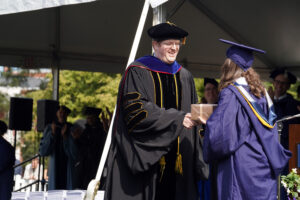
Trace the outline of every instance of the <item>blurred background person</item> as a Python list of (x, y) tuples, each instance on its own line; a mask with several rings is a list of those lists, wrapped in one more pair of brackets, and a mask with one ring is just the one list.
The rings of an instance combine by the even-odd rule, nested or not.
[(78, 140), (79, 150), (79, 154), (76, 173), (79, 178), (79, 188), (83, 189), (87, 189), (87, 187), (90, 181), (95, 178), (100, 160), (105, 142), (106, 138), (106, 133), (100, 120), (99, 116), (102, 111), (101, 109), (97, 108), (90, 107), (86, 107), (83, 112), (86, 117), (86, 123), (83, 131)]
[[(212, 192), (216, 191), (216, 186), (217, 184), (213, 182), (217, 179), (212, 177), (212, 176), (217, 174), (216, 173), (217, 169), (216, 168), (217, 166), (211, 163), (210, 162), (209, 169), (210, 167), (210, 172), (209, 179), (207, 180), (202, 180), (198, 182), (198, 188), (199, 192), (200, 200), (210, 200), (212, 196), (213, 198)], [(201, 103), (206, 104), (217, 104), (218, 102), (218, 94), (219, 96), (218, 87), (219, 83), (214, 79), (205, 77), (204, 80), (204, 95), (201, 99)], [(202, 137), (204, 137), (205, 129), (205, 124), (201, 124), (201, 126), (200, 133)]]
[[(25, 180), (26, 184), (27, 185), (34, 182), (35, 181), (40, 180), (42, 179), (43, 167), (41, 164), (39, 169), (39, 158), (37, 157), (30, 162), (32, 163), (27, 164), (25, 167), (23, 179)], [(32, 191), (36, 191), (37, 189), (37, 187), (35, 187), (39, 184), (35, 184)]]
[(4, 139), (3, 136), (7, 131), (7, 126), (5, 122), (1, 121), (0, 122), (0, 150), (1, 154), (0, 165), (0, 199), (3, 200), (9, 200), (11, 199), (11, 195), (13, 188), (14, 169), (13, 168), (15, 161), (15, 151), (14, 149), (9, 142)]
[[(277, 116), (277, 120), (281, 119), (285, 117), (295, 115), (299, 113), (298, 106), (298, 102), (294, 99), (292, 95), (287, 92), (290, 88), (291, 84), (295, 84), (297, 79), (295, 75), (289, 72), (284, 68), (280, 68), (273, 70), (270, 74), (270, 78), (273, 78), (273, 83), (274, 91), (273, 88), (269, 88), (270, 96), (273, 96), (274, 102), (275, 112)], [(289, 124), (300, 124), (300, 118), (295, 118), (290, 120), (283, 122), (283, 128), (282, 128), (280, 141), (283, 146), (287, 149), (289, 149)], [(285, 187), (281, 187), (281, 199), (287, 199), (286, 192), (284, 188)], [(281, 175), (287, 175), (289, 171), (288, 163)]]
[(212, 104), (216, 104), (218, 100), (218, 83), (215, 79), (209, 78), (204, 78), (204, 97), (202, 97), (201, 102), (202, 103), (207, 104), (205, 103)]
[(75, 173), (74, 169), (77, 158), (77, 147), (74, 136), (71, 134), (71, 130), (72, 124), (67, 122), (67, 118), (71, 111), (70, 109), (65, 106), (59, 106), (59, 107), (56, 113), (57, 120), (47, 125), (43, 133), (43, 137), (41, 141), (40, 148), (40, 154), (43, 156), (50, 156), (49, 175), (48, 190), (61, 189), (74, 189), (76, 184), (75, 181)]
[[(283, 117), (294, 115), (299, 113), (299, 110), (297, 109), (298, 103), (293, 97), (292, 95), (287, 92), (291, 85), (292, 84), (296, 83), (297, 78), (296, 77), (296, 76), (289, 72), (285, 69), (283, 68), (279, 68), (271, 72), (270, 76), (273, 80), (273, 84), (274, 90), (270, 87), (268, 91), (272, 94), (269, 96), (273, 96), (274, 101), (275, 111), (277, 118), (278, 119), (285, 118)], [(286, 148), (288, 148), (288, 141), (289, 143), (288, 136), (288, 125), (291, 124), (296, 124), (300, 123), (300, 122), (299, 118), (294, 118), (296, 119), (289, 120), (283, 123), (283, 129), (281, 135), (281, 144)]]

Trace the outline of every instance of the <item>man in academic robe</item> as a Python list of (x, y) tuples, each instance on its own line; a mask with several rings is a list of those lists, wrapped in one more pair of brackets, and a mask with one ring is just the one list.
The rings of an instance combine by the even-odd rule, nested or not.
[[(294, 99), (292, 95), (287, 92), (291, 85), (291, 84), (295, 84), (297, 79), (295, 75), (288, 71), (284, 68), (279, 68), (274, 70), (270, 73), (270, 77), (273, 81), (274, 92), (271, 88), (269, 90), (274, 100), (275, 112), (278, 120), (288, 116), (296, 115), (296, 114), (300, 113), (298, 109), (299, 102)], [(285, 148), (289, 149), (289, 124), (300, 124), (300, 118), (296, 118), (289, 120), (282, 122), (282, 127), (280, 141)], [(287, 198), (286, 190), (281, 185), (281, 199), (283, 200)], [(281, 175), (287, 175), (289, 172), (289, 168), (288, 163)]]
[(190, 110), (191, 104), (197, 103), (197, 96), (192, 75), (176, 61), (177, 54), (188, 33), (182, 29), (171, 23), (162, 23), (148, 29), (148, 34), (152, 39), (152, 46), (155, 54), (142, 57), (130, 64), (122, 78), (119, 89), (116, 117), (114, 123), (112, 143), (107, 163), (108, 174), (105, 192), (105, 200), (180, 200), (185, 199), (194, 200), (198, 199), (197, 181), (208, 177), (208, 167), (202, 157), (202, 142), (195, 127), (197, 123), (191, 120)]
[[(281, 119), (285, 117), (295, 115), (299, 113), (300, 113), (300, 111), (296, 108), (299, 104), (299, 102), (294, 99), (292, 95), (287, 92), (291, 85), (291, 84), (295, 84), (297, 79), (296, 76), (289, 72), (284, 68), (280, 68), (273, 70), (270, 75), (270, 76), (273, 80), (274, 91), (271, 91), (274, 100), (275, 112), (277, 116), (277, 119)], [(289, 134), (288, 128), (289, 124), (299, 124), (300, 122), (300, 118), (296, 118), (283, 122), (283, 128), (281, 134), (281, 143), (285, 148), (289, 148), (288, 142), (289, 142)]]

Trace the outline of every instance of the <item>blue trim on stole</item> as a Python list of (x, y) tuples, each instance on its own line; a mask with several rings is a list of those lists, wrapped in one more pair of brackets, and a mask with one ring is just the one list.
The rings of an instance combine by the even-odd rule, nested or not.
[(166, 73), (173, 74), (177, 73), (181, 68), (180, 64), (178, 64), (175, 60), (175, 62), (171, 64), (167, 64), (162, 61), (159, 59), (153, 56), (149, 55), (150, 56), (144, 56), (140, 58), (139, 57), (136, 61), (141, 63), (143, 64), (151, 70), (153, 71), (162, 72)]
[[(255, 101), (251, 101), (250, 99), (247, 99), (251, 104), (255, 110), (265, 122), (267, 122), (270, 126), (274, 126), (274, 125), (276, 122), (277, 115), (275, 113), (274, 105), (271, 106), (268, 104), (269, 109), (268, 116), (267, 118), (266, 116), (259, 104)], [(242, 86), (243, 88), (243, 85), (241, 85), (236, 82), (233, 84), (237, 86)]]

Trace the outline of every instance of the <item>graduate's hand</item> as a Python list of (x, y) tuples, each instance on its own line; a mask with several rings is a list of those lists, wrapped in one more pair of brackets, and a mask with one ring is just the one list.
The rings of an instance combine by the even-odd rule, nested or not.
[(188, 129), (190, 129), (195, 126), (199, 124), (195, 121), (191, 119), (191, 113), (187, 113), (184, 118), (183, 122), (183, 126)]

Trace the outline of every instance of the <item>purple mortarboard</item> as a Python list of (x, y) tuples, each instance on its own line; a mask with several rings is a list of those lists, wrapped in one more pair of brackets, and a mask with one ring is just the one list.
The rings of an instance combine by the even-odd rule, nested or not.
[(229, 58), (236, 64), (245, 71), (247, 71), (252, 65), (254, 59), (253, 52), (253, 51), (261, 53), (266, 53), (265, 51), (241, 44), (226, 40), (222, 39), (218, 39), (221, 41), (228, 44), (232, 45), (232, 46), (228, 48), (226, 54), (227, 58)]

